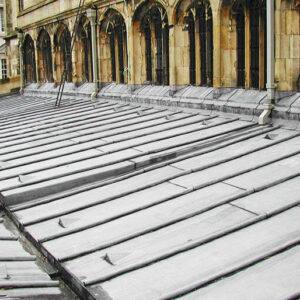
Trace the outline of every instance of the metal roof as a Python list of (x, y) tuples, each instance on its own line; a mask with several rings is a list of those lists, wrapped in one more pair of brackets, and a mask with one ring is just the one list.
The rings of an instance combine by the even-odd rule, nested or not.
[(59, 281), (51, 279), (49, 275), (36, 263), (37, 259), (36, 256), (31, 254), (24, 249), (21, 244), (17, 235), (7, 228), (2, 214), (2, 210), (0, 208), (0, 298), (11, 299), (31, 299), (35, 297), (38, 299), (55, 299), (60, 300), (69, 298), (64, 296), (59, 286)]
[(55, 98), (48, 96), (9, 97), (0, 101), (0, 180), (1, 199), (11, 217), (23, 232), (60, 272), (65, 281), (83, 298), (100, 299), (169, 299), (182, 297), (192, 299), (240, 299), (241, 295), (247, 299), (288, 298), (300, 294), (299, 252), (300, 230), (300, 132), (273, 126), (259, 126), (254, 122), (222, 115), (212, 111), (202, 112), (128, 104), (103, 98), (93, 104), (80, 96), (65, 97), (62, 108), (54, 109)]

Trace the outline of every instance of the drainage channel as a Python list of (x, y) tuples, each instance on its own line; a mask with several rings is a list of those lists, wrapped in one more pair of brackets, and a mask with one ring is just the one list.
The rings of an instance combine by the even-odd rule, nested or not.
[(0, 298), (11, 299), (23, 299), (56, 300), (79, 299), (75, 294), (63, 281), (57, 269), (50, 265), (47, 260), (33, 245), (16, 227), (10, 219), (7, 212), (0, 205)]

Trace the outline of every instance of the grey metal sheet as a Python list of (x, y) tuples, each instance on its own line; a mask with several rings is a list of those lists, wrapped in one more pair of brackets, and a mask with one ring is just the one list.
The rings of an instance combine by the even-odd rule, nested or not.
[[(26, 137), (15, 140), (0, 143), (0, 148), (4, 148), (5, 149), (0, 149), (0, 153), (6, 153), (9, 151), (14, 151), (18, 150), (18, 146), (19, 148), (24, 144), (30, 144), (30, 140), (33, 143), (37, 144), (36, 146), (40, 144), (44, 144), (51, 143), (54, 138), (59, 139), (57, 140), (62, 140), (66, 138), (74, 138), (81, 135), (79, 134), (81, 133), (77, 132), (68, 130), (67, 131), (61, 130), (62, 131), (56, 130), (55, 132), (45, 133), (40, 134), (33, 137)], [(122, 115), (131, 114), (138, 110), (139, 109), (131, 108), (131, 110), (127, 111), (123, 111), (115, 113), (112, 114), (114, 115)], [(110, 119), (114, 116), (109, 115), (103, 118)], [(23, 149), (27, 149), (24, 147), (20, 148)]]
[(97, 181), (103, 180), (123, 174), (134, 170), (134, 163), (126, 161), (90, 170), (76, 173), (62, 177), (47, 180), (42, 182), (30, 184), (32, 180), (36, 181), (36, 178), (26, 177), (26, 175), (20, 179), (24, 182), (25, 186), (19, 187), (2, 192), (3, 200), (7, 205), (10, 205), (24, 202), (28, 200), (32, 200), (38, 198), (51, 194), (56, 193), (77, 187), (77, 186)]
[(146, 136), (151, 135), (155, 133), (169, 132), (173, 135), (174, 134), (180, 134), (184, 128), (184, 132), (189, 132), (202, 127), (201, 122), (208, 117), (197, 115), (186, 118), (186, 114), (184, 119), (180, 119), (180, 116), (174, 115), (171, 123), (167, 118), (161, 125), (159, 122), (153, 123), (151, 127), (147, 128), (143, 128), (142, 126), (135, 126), (133, 131), (127, 133), (117, 132), (109, 137), (105, 137), (105, 140), (109, 142), (117, 142), (142, 136)]
[(4, 262), (0, 261), (0, 288), (15, 287), (57, 287), (60, 282), (51, 280), (49, 276), (45, 273), (33, 262), (29, 262), (21, 261), (23, 262), (9, 261)]
[(75, 143), (75, 142), (71, 140), (66, 139), (66, 140), (55, 142), (57, 143), (48, 144), (35, 147), (36, 146), (30, 147), (27, 149), (22, 149), (10, 152), (9, 151), (5, 154), (0, 154), (0, 160), (9, 163), (9, 160), (12, 160), (18, 158), (23, 159), (23, 158), (31, 155), (38, 154), (57, 149), (61, 149), (68, 146), (76, 144)]
[(11, 260), (35, 260), (35, 256), (30, 255), (29, 253), (24, 250), (19, 242), (14, 240), (0, 240), (0, 261)]
[[(28, 124), (38, 125), (43, 124), (50, 124), (54, 122), (58, 122), (62, 121), (62, 122), (66, 123), (70, 120), (78, 118), (77, 120), (83, 119), (88, 117), (95, 112), (93, 107), (81, 104), (76, 107), (68, 107), (68, 109), (62, 110), (53, 110), (53, 107), (46, 112), (45, 111), (37, 112), (32, 112), (25, 116), (14, 118), (9, 118), (7, 124), (11, 123), (13, 125), (8, 127), (6, 131), (25, 128), (28, 127)], [(105, 110), (111, 106), (116, 106), (109, 104), (104, 106)], [(100, 112), (104, 108), (100, 107), (97, 110)], [(3, 126), (1, 129), (4, 130)]]
[[(53, 215), (64, 213), (71, 212), (80, 208), (100, 203), (109, 199), (122, 196), (128, 193), (136, 191), (153, 185), (158, 184), (185, 173), (173, 167), (168, 166), (158, 170), (154, 170), (146, 173), (130, 177), (128, 179), (84, 192), (65, 198), (61, 199), (60, 205), (64, 205), (62, 210), (57, 204), (54, 205), (56, 213)], [(35, 187), (39, 189), (44, 189), (52, 184), (56, 189), (60, 183), (64, 185), (62, 178), (59, 179), (37, 184), (32, 186), (18, 188), (14, 190), (5, 191), (2, 193), (6, 202), (6, 199), (9, 206), (10, 200), (19, 196), (24, 198), (24, 194), (33, 191)], [(93, 176), (100, 170), (84, 172), (85, 175)], [(79, 175), (72, 175), (71, 179), (82, 178), (83, 175), (79, 173)], [(68, 203), (68, 211), (63, 203)], [(107, 170), (113, 170), (110, 165)], [(50, 203), (45, 205), (51, 206), (54, 204)], [(84, 202), (81, 200), (85, 198)]]
[[(156, 152), (164, 150), (169, 148), (176, 147), (187, 144), (190, 144), (194, 142), (201, 141), (208, 139), (212, 137), (220, 136), (229, 132), (236, 131), (240, 129), (245, 128), (252, 125), (252, 124), (240, 121), (230, 122), (230, 123), (210, 128), (211, 127), (200, 129), (199, 127), (199, 131), (180, 135), (180, 136), (171, 137), (160, 141), (152, 140), (148, 140), (147, 144), (141, 145), (135, 145), (135, 148), (141, 151), (146, 152)], [(107, 147), (101, 147), (101, 149), (105, 150), (112, 146), (108, 145)]]
[[(46, 225), (48, 233), (52, 232), (60, 232), (64, 233), (77, 228), (99, 222), (101, 223), (117, 217), (117, 216), (126, 214), (160, 202), (178, 195), (185, 193), (187, 190), (178, 186), (176, 186), (166, 182), (152, 187), (147, 188), (137, 192), (94, 206), (70, 214), (66, 214), (64, 218), (68, 218), (77, 220), (72, 224), (71, 224), (66, 228), (56, 226), (61, 218), (55, 218), (43, 223), (39, 223), (34, 226), (28, 227), (30, 230), (36, 227), (40, 228)], [(53, 212), (49, 206), (46, 211), (43, 206), (38, 205), (31, 208), (17, 211), (15, 215), (22, 224), (27, 225), (33, 222), (42, 221), (52, 216)]]
[[(124, 127), (129, 128), (137, 124), (143, 124), (143, 126), (147, 124), (151, 125), (152, 121), (154, 123), (163, 121), (166, 116), (171, 115), (177, 114), (179, 115), (186, 116), (189, 114), (178, 113), (172, 112), (165, 110), (159, 110), (151, 108), (147, 109), (143, 108), (130, 115), (124, 117), (124, 116), (112, 118), (108, 120), (85, 125), (86, 126), (81, 126), (80, 133), (87, 135), (92, 135), (88, 137), (97, 138), (97, 134), (104, 130), (110, 130)], [(80, 138), (84, 139), (84, 135)]]
[[(227, 179), (249, 171), (256, 169), (280, 159), (283, 159), (282, 163), (287, 162), (287, 165), (294, 165), (296, 161), (300, 159), (300, 155), (297, 155), (284, 159), (288, 155), (297, 154), (299, 151), (299, 143), (300, 139), (297, 138), (296, 141), (290, 140), (280, 144), (255, 152), (215, 166), (172, 180), (173, 183), (188, 187), (198, 187), (226, 179), (227, 183), (249, 190), (252, 188), (252, 181), (246, 179), (247, 185), (240, 184), (233, 179)], [(200, 161), (199, 163), (203, 166), (207, 165), (210, 166), (210, 162), (204, 161), (204, 163)], [(297, 165), (293, 168), (296, 172)], [(281, 165), (278, 161), (277, 165)], [(248, 178), (246, 174), (244, 178)], [(299, 161), (298, 166), (299, 168)]]
[[(113, 121), (115, 117), (122, 116), (126, 115), (129, 116), (136, 113), (137, 111), (141, 110), (138, 106), (138, 108), (133, 107), (129, 107), (127, 108), (121, 109), (117, 111), (113, 110), (101, 114), (101, 118), (100, 118), (96, 115), (97, 120), (103, 120), (102, 121), (102, 122), (109, 119)], [(64, 134), (71, 131), (76, 130), (79, 134), (79, 135), (83, 134), (81, 131), (81, 126), (77, 126), (76, 121), (70, 120), (70, 124), (73, 124), (73, 126), (61, 126), (61, 128), (57, 130), (58, 135), (59, 134)], [(92, 122), (93, 120), (88, 117), (86, 119), (90, 121), (90, 126), (92, 126)], [(98, 126), (96, 125), (95, 125), (96, 128)], [(102, 125), (97, 125), (99, 126), (101, 126)]]
[(287, 209), (292, 206), (300, 204), (300, 176), (289, 180), (256, 193), (250, 195), (232, 202), (234, 205), (261, 215), (268, 215), (273, 214), (280, 210)]
[[(18, 186), (28, 182), (27, 181), (21, 182), (18, 178), (10, 178), (15, 176), (29, 174), (23, 177), (28, 176), (28, 180), (31, 184), (36, 181), (41, 181), (53, 178), (52, 176), (59, 177), (78, 172), (101, 167), (128, 159), (141, 154), (140, 152), (133, 149), (125, 150), (121, 152), (104, 156), (99, 150), (92, 149), (81, 152), (56, 158), (40, 163), (40, 162), (33, 165), (29, 165), (10, 169), (0, 172), (0, 178), (2, 181), (0, 184), (0, 190)], [(30, 170), (34, 171), (37, 168), (37, 172), (30, 173)], [(3, 180), (6, 177), (11, 179)], [(39, 171), (40, 167), (41, 171)]]
[(37, 163), (24, 165), (6, 170), (0, 171), (0, 180), (9, 178), (20, 175), (24, 175), (33, 172), (50, 168), (56, 167), (62, 165), (69, 164), (74, 162), (83, 160), (88, 159), (92, 157), (100, 156), (100, 151), (95, 149), (87, 149), (89, 150), (84, 150), (80, 152), (74, 153), (67, 155), (62, 155), (53, 159), (44, 160), (43, 162), (39, 162)]
[[(22, 165), (31, 164), (38, 162), (44, 161), (59, 157), (65, 155), (69, 155), (94, 148), (96, 148), (102, 145), (104, 141), (98, 140), (94, 140), (96, 141), (92, 141), (80, 144), (74, 144), (74, 141), (69, 141), (69, 146), (67, 143), (66, 145), (62, 143), (62, 145), (56, 149), (51, 150), (51, 147), (49, 150), (49, 146), (55, 146), (57, 144), (52, 144), (41, 147), (41, 153), (34, 154), (26, 156), (21, 156), (22, 150), (19, 154), (21, 157), (5, 162), (7, 164), (7, 168), (11, 168)], [(37, 150), (35, 147), (33, 150)], [(16, 154), (15, 152), (10, 154)], [(6, 168), (3, 168), (4, 171)], [(60, 142), (56, 143), (59, 144)]]
[[(74, 232), (83, 230), (115, 219), (146, 208), (157, 203), (159, 203), (176, 196), (179, 196), (187, 192), (185, 189), (169, 184), (166, 183), (132, 194), (125, 196), (109, 202), (70, 214), (65, 215), (54, 219), (33, 225), (27, 226), (26, 230), (38, 239), (44, 239), (57, 237), (66, 235)], [(157, 193), (156, 195), (152, 195), (151, 193)]]
[(240, 176), (231, 178), (226, 180), (225, 183), (234, 185), (244, 189), (253, 189), (256, 185), (263, 186), (269, 186), (270, 182), (274, 182), (276, 181), (279, 183), (283, 181), (287, 178), (291, 176), (300, 175), (300, 154), (293, 156), (279, 161), (258, 169), (248, 173), (246, 173)]
[(17, 240), (17, 237), (8, 230), (1, 221), (1, 217), (0, 220), (0, 240)]
[[(116, 142), (116, 140), (114, 144), (110, 144), (106, 146), (101, 147), (101, 150), (105, 152), (111, 152), (119, 150), (130, 147), (134, 147), (156, 141), (161, 141), (155, 143), (161, 143), (166, 142), (162, 140), (173, 138), (176, 137), (177, 139), (186, 140), (190, 141), (191, 137), (196, 135), (199, 139), (201, 136), (202, 132), (205, 132), (205, 125), (198, 124), (194, 124), (178, 128), (161, 132), (151, 134), (144, 136), (134, 138), (127, 140)], [(214, 125), (218, 124), (220, 126), (213, 127), (213, 129), (217, 128), (222, 131), (226, 125), (224, 125), (224, 122), (230, 122), (220, 118), (212, 119)], [(239, 121), (231, 122), (235, 124), (234, 128), (237, 128)], [(138, 149), (145, 152), (145, 150), (138, 148)], [(245, 124), (243, 121), (243, 125)]]
[[(183, 113), (171, 114), (167, 111), (163, 112), (157, 112), (152, 114), (148, 116), (142, 117), (142, 115), (137, 114), (135, 119), (128, 120), (131, 122), (126, 121), (118, 123), (108, 124), (108, 125), (85, 130), (80, 130), (81, 136), (76, 139), (77, 141), (82, 142), (92, 139), (105, 137), (108, 136), (112, 136), (120, 134), (125, 135), (133, 134), (137, 135), (137, 133), (141, 131), (154, 129), (151, 131), (154, 131), (157, 126), (171, 127), (176, 120), (182, 120), (183, 123), (186, 118), (191, 122), (194, 120), (193, 117)], [(168, 120), (170, 115), (172, 116), (172, 120)]]
[[(168, 225), (189, 217), (206, 210), (210, 207), (240, 194), (240, 190), (233, 187), (220, 184), (219, 186), (213, 188), (209, 188), (184, 195), (155, 206), (115, 220), (105, 224), (60, 238), (44, 243), (44, 246), (56, 257), (60, 259), (70, 256), (110, 246), (116, 243)], [(41, 234), (46, 234), (41, 231), (38, 232)]]
[(73, 133), (70, 133), (58, 136), (51, 136), (47, 138), (37, 140), (33, 141), (29, 141), (25, 143), (21, 143), (14, 145), (6, 147), (0, 149), (0, 155), (12, 152), (19, 151), (23, 150), (40, 146), (47, 145), (53, 143), (55, 143), (73, 138), (79, 135), (75, 132), (71, 132)]
[(168, 154), (173, 154), (174, 162), (172, 158), (167, 159), (171, 165), (181, 161), (196, 157), (200, 157), (200, 155), (226, 147), (246, 140), (261, 135), (266, 134), (270, 132), (277, 131), (276, 128), (266, 127), (262, 128), (256, 126), (245, 129), (241, 131), (233, 132), (218, 136), (214, 136), (201, 141), (192, 142), (187, 145), (183, 145), (175, 146), (170, 149), (166, 149), (161, 151), (157, 153), (151, 153), (144, 156), (133, 159), (131, 160), (136, 163), (138, 167), (142, 167), (149, 164), (154, 161), (158, 160), (162, 157), (168, 157)]
[(75, 139), (79, 142), (83, 142), (97, 139), (99, 133), (103, 130), (107, 130), (111, 128), (117, 128), (125, 126), (132, 124), (136, 124), (145, 121), (158, 118), (169, 114), (170, 112), (157, 110), (153, 109), (137, 108), (126, 113), (122, 112), (115, 113), (113, 117), (111, 116), (103, 117), (101, 121), (97, 121), (94, 128), (83, 129), (79, 128), (80, 135)]
[(199, 299), (208, 300), (223, 299), (238, 300), (242, 299), (246, 300), (261, 299), (259, 300), (280, 299), (292, 299), (295, 295), (299, 294), (300, 278), (300, 247), (295, 247), (264, 261), (245, 270), (210, 285), (180, 298), (186, 300), (195, 300)]
[(112, 279), (101, 284), (101, 287), (114, 299), (162, 299), (175, 297), (179, 294), (190, 291), (206, 283), (214, 280), (234, 271), (238, 270), (244, 266), (266, 257), (285, 246), (299, 241), (300, 231), (300, 211), (298, 207), (289, 210), (279, 215), (246, 228), (189, 251), (178, 254), (168, 259), (157, 262), (148, 266)]
[[(254, 155), (259, 155), (259, 156), (265, 152), (271, 151), (270, 155), (275, 154), (273, 155), (280, 154), (282, 147), (287, 148), (291, 145), (295, 148), (298, 148), (300, 151), (300, 138), (296, 137), (290, 140), (285, 140), (290, 137), (295, 136), (294, 132), (285, 131), (281, 130), (277, 130), (273, 132), (268, 134), (264, 134), (229, 146), (209, 153), (198, 156), (193, 157), (189, 159), (181, 161), (172, 165), (176, 167), (183, 169), (196, 170), (217, 164), (222, 163), (228, 160), (253, 152)], [(272, 134), (273, 135), (278, 135), (277, 139), (271, 140), (265, 137)], [(261, 152), (254, 152), (264, 147), (268, 147), (265, 151)], [(282, 145), (273, 145), (276, 143), (280, 142), (281, 140)]]
[(1, 142), (0, 147), (0, 149), (3, 151), (2, 147), (3, 148), (7, 148), (15, 145), (22, 144), (28, 142), (41, 140), (46, 139), (48, 139), (56, 135), (55, 134), (55, 133), (50, 132), (46, 132), (44, 133), (34, 137), (26, 137), (14, 140), (13, 138), (13, 140)]
[(44, 299), (46, 300), (47, 298), (52, 300), (67, 299), (69, 298), (62, 296), (62, 293), (60, 289), (56, 287), (46, 287), (38, 288), (40, 287), (36, 287), (34, 288), (20, 288), (8, 289), (4, 289), (0, 291), (0, 297), (3, 296), (10, 298), (9, 297), (14, 298), (12, 297), (30, 299), (30, 296), (31, 298), (39, 300)]
[(162, 259), (192, 247), (214, 237), (227, 232), (242, 225), (255, 220), (255, 215), (230, 205), (223, 205), (214, 209), (183, 221), (128, 241), (64, 263), (63, 265), (73, 274), (79, 278), (84, 278), (83, 282), (86, 284), (97, 281), (101, 281), (132, 269), (138, 268)]
[[(77, 132), (74, 131), (74, 128), (72, 128), (71, 132), (65, 133), (61, 133), (61, 135), (59, 135), (59, 131), (57, 130), (52, 134), (48, 134), (48, 138), (41, 136), (37, 136), (35, 141), (26, 143), (24, 142), (28, 141), (32, 141), (33, 139), (32, 137), (24, 140), (17, 140), (16, 142), (12, 142), (2, 143), (2, 147), (7, 146), (3, 149), (0, 149), (0, 154), (4, 154), (17, 151), (23, 150), (32, 147), (36, 147), (40, 145), (44, 145), (59, 141), (65, 139), (74, 138), (74, 142), (78, 136), (82, 135), (81, 133)], [(110, 117), (107, 117), (107, 119), (110, 120), (103, 123), (112, 123), (115, 121)], [(87, 136), (86, 140), (92, 140), (96, 138), (94, 138), (90, 136)], [(122, 117), (124, 120), (124, 112), (122, 112)], [(2, 159), (6, 159), (8, 158), (4, 155)], [(55, 137), (54, 135), (58, 135), (58, 136)], [(19, 143), (24, 143), (24, 145)], [(101, 130), (101, 128), (98, 129)]]

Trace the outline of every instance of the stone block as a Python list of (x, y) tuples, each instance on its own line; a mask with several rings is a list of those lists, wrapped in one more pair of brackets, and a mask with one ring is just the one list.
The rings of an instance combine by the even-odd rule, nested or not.
[(290, 36), (288, 35), (281, 35), (281, 46), (282, 44), (281, 51), (281, 58), (289, 58), (290, 56)]
[(300, 35), (296, 34), (290, 36), (290, 58), (300, 59)]

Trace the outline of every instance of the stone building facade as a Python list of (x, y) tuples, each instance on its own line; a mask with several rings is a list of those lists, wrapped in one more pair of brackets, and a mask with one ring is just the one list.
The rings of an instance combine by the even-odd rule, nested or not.
[(3, 38), (5, 34), (5, 19), (4, 8), (4, 4), (3, 0), (0, 0), (0, 79), (6, 79), (7, 77), (7, 67), (6, 52), (6, 48), (5, 41)]
[[(11, 24), (10, 33), (16, 27), (19, 33), (19, 40), (14, 35), (8, 40), (8, 55), (10, 75), (17, 74), (18, 55), (16, 49), (20, 41), (25, 82), (59, 82), (65, 69), (67, 73), (67, 81), (77, 83), (98, 81), (101, 85), (109, 82), (126, 83), (131, 85), (150, 84), (175, 86), (182, 85), (212, 86), (218, 88), (243, 88), (264, 89), (266, 85), (266, 0), (199, 0), (162, 0), (86, 1), (78, 18), (78, 30), (73, 30), (80, 0), (10, 0), (6, 7), (6, 13), (16, 17), (15, 24)], [(300, 50), (300, 0), (275, 0), (275, 83), (279, 91), (294, 91), (299, 89)], [(96, 10), (96, 20), (86, 14), (89, 9)], [(96, 29), (95, 49), (92, 45), (92, 29)], [(93, 66), (93, 49), (97, 50), (95, 54), (97, 61)], [(75, 43), (72, 48), (73, 34)]]

